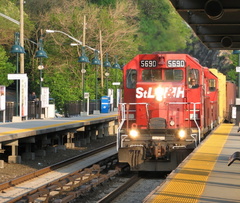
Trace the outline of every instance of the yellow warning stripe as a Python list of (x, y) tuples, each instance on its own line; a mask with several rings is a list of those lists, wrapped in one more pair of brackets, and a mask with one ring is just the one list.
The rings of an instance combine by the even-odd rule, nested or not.
[(25, 132), (29, 132), (35, 130), (45, 129), (50, 128), (61, 126), (69, 125), (81, 122), (86, 122), (96, 120), (102, 119), (110, 117), (116, 116), (118, 115), (110, 115), (108, 116), (100, 117), (87, 119), (85, 120), (80, 120), (70, 121), (68, 122), (55, 124), (43, 126), (38, 127), (34, 127), (25, 129), (21, 129), (9, 131), (0, 133), (0, 136), (19, 133)]
[(154, 195), (146, 202), (167, 203), (181, 203), (179, 202), (188, 203), (193, 203), (198, 202), (199, 197), (204, 192), (205, 185), (212, 170), (217, 160), (218, 156), (221, 152), (224, 145), (233, 126), (233, 124), (221, 124), (213, 134), (197, 149), (191, 157), (191, 159), (186, 161), (185, 165), (180, 169), (178, 173), (169, 178), (170, 180), (165, 185), (163, 189), (158, 190), (154, 192)]

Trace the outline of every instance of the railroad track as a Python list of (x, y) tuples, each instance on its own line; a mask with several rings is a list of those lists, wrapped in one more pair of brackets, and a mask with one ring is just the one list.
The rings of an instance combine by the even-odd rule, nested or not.
[(133, 176), (126, 182), (115, 190), (110, 193), (100, 200), (99, 199), (98, 203), (108, 203), (112, 201), (117, 197), (119, 196), (124, 192), (130, 187), (141, 179), (138, 175), (135, 175)]
[[(165, 177), (147, 177), (146, 175), (143, 177), (139, 176), (139, 174), (133, 176), (126, 181), (122, 181), (120, 182), (125, 182), (120, 186), (119, 186), (114, 190), (110, 193), (96, 202), (101, 203), (109, 203), (111, 202), (116, 203), (137, 202), (144, 202), (145, 200), (148, 196), (150, 194), (165, 181)], [(115, 185), (111, 186), (114, 187), (114, 186)]]
[[(120, 171), (120, 167), (113, 170), (108, 170), (113, 164), (117, 162), (117, 153), (108, 152), (114, 148), (116, 144), (115, 142), (105, 146), (80, 155), (42, 169), (35, 172), (15, 179), (7, 182), (0, 185), (0, 191), (3, 195), (0, 195), (0, 202), (33, 202), (37, 200), (44, 202), (55, 202), (61, 200), (61, 202), (67, 202), (88, 191), (93, 187), (95, 187), (112, 176), (116, 175)], [(92, 156), (96, 156), (102, 154), (106, 153), (109, 155), (104, 158), (98, 160), (96, 165), (91, 164), (81, 169), (74, 169), (78, 168), (79, 162), (84, 162), (83, 160)], [(37, 184), (37, 180), (42, 176), (44, 180), (49, 179), (46, 183), (41, 184), (35, 188), (30, 186), (23, 185), (28, 181), (28, 182), (32, 180), (33, 184)], [(13, 196), (10, 192), (15, 188), (25, 188), (25, 190), (22, 194)], [(60, 178), (53, 178), (53, 173), (59, 173), (64, 176)], [(67, 170), (70, 170), (70, 164), (74, 171), (67, 173)], [(107, 173), (102, 173), (103, 169), (106, 169)]]

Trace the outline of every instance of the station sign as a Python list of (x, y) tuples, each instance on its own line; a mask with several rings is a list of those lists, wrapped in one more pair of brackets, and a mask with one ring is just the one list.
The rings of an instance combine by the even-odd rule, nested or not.
[(23, 117), (28, 115), (28, 79), (27, 74), (8, 74), (8, 80), (20, 80), (20, 93), (19, 98), (20, 96), (19, 103), (19, 112), (20, 117)]
[(84, 92), (84, 98), (87, 99), (89, 98), (89, 93), (88, 92)]
[(42, 108), (47, 108), (49, 105), (49, 87), (41, 87), (41, 103), (42, 101), (41, 105), (42, 103)]
[(0, 86), (0, 111), (5, 111), (6, 107), (6, 87), (1, 85)]

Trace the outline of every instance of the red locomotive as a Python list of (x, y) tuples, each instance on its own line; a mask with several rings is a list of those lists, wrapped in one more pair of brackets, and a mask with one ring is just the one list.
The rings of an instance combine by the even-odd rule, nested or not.
[(140, 54), (123, 67), (123, 97), (122, 101), (119, 105), (119, 115), (118, 146), (119, 162), (124, 162), (129, 163), (132, 171), (166, 171), (173, 170), (200, 142), (205, 135), (209, 131), (219, 124), (218, 85), (218, 78), (207, 68), (200, 65), (196, 59), (186, 54), (182, 54), (166, 52), (158, 52), (151, 54)]

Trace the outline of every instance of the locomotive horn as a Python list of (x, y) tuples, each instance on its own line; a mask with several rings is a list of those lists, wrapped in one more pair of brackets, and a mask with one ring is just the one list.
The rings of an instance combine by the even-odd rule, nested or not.
[(205, 4), (204, 6), (205, 12), (209, 18), (213, 20), (217, 20), (221, 18), (222, 17), (224, 12), (221, 2), (218, 0), (208, 0)]
[(221, 39), (221, 43), (223, 47), (228, 48), (232, 46), (232, 39), (229, 37), (224, 37)]

